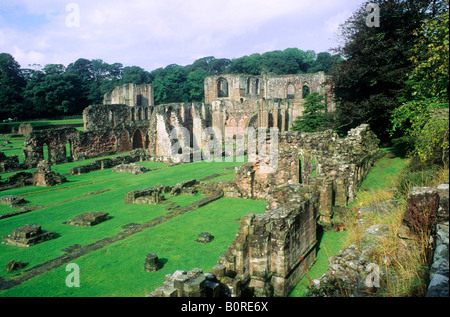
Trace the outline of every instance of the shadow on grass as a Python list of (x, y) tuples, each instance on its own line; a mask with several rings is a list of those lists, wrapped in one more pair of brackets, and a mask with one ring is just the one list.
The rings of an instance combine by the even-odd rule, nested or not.
[(316, 236), (317, 243), (316, 254), (319, 252), (322, 240), (324, 234), (324, 230), (322, 226), (318, 225), (317, 227)]

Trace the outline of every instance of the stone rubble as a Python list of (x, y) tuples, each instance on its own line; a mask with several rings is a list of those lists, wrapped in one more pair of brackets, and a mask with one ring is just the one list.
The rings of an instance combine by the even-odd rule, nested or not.
[(39, 162), (33, 175), (33, 186), (41, 186), (48, 187), (60, 184), (67, 181), (66, 178), (58, 173), (51, 171), (51, 166), (48, 161), (42, 160), (44, 161)]
[(106, 212), (87, 212), (76, 216), (70, 220), (63, 223), (69, 225), (81, 227), (89, 227), (94, 226), (100, 223), (105, 221), (109, 219), (109, 214)]

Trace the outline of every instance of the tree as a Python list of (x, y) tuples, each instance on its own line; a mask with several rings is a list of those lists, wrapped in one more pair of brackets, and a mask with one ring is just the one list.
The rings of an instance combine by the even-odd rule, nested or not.
[(33, 81), (28, 84), (24, 94), (27, 103), (30, 107), (28, 115), (32, 115), (39, 118), (58, 115), (80, 114), (88, 104), (84, 96), (82, 81), (79, 76), (72, 73), (64, 73), (62, 74), (56, 74), (44, 75), (37, 80)]
[(120, 63), (109, 64), (100, 59), (89, 60), (81, 58), (76, 61), (68, 65), (66, 72), (78, 75), (82, 79), (83, 94), (89, 105), (90, 104), (98, 104), (102, 103), (104, 94), (113, 90), (115, 86), (119, 85), (123, 70), (123, 65)]
[(420, 28), (413, 33), (416, 38), (415, 44), (411, 51), (411, 60), (414, 66), (406, 84), (402, 105), (394, 110), (392, 118), (394, 125), (393, 130), (403, 132), (404, 136), (398, 140), (405, 143), (412, 149), (411, 154), (416, 156), (424, 163), (441, 163), (448, 164), (449, 132), (448, 122), (449, 96), (448, 86), (449, 82), (449, 14), (448, 10), (433, 19), (426, 19)]
[(315, 92), (308, 95), (305, 99), (304, 110), (302, 116), (297, 117), (294, 121), (291, 130), (295, 131), (306, 132), (316, 132), (323, 131), (330, 128), (330, 117), (327, 111), (323, 96), (316, 92)]
[(189, 93), (187, 83), (187, 76), (184, 67), (175, 64), (171, 64), (164, 68), (160, 68), (153, 71), (151, 73), (154, 79), (152, 83), (154, 90), (154, 98), (156, 104), (161, 104), (175, 102), (187, 102), (189, 99)]
[(24, 114), (23, 103), (23, 99), (22, 95), (26, 82), (21, 72), (20, 66), (10, 54), (6, 53), (1, 53), (0, 56), (0, 118), (6, 119), (10, 117), (20, 117)]
[(205, 70), (203, 68), (199, 68), (194, 71), (189, 73), (187, 77), (187, 88), (189, 91), (189, 101), (193, 101), (202, 102), (204, 99), (204, 80), (207, 74)]
[(398, 100), (402, 96), (408, 73), (412, 71), (413, 65), (410, 59), (413, 44), (411, 40), (413, 32), (425, 19), (442, 10), (442, 0), (373, 0), (372, 2), (378, 5), (381, 13), (379, 27), (369, 27), (365, 24), (368, 13), (365, 9), (365, 4), (348, 20), (342, 25), (341, 30), (344, 45), (336, 50), (344, 59), (332, 74), (335, 97), (337, 101), (336, 117), (338, 130), (343, 133), (363, 123), (368, 123), (381, 140), (388, 140), (392, 126), (390, 119), (391, 113), (398, 105)]
[(316, 58), (309, 68), (307, 70), (308, 73), (315, 73), (321, 71), (325, 71), (323, 72), (328, 73), (333, 70), (333, 67), (337, 64), (342, 61), (342, 57), (341, 59), (339, 55), (331, 55), (330, 53), (326, 52), (322, 52), (318, 53)]
[(122, 84), (132, 83), (138, 85), (146, 84), (151, 82), (151, 76), (149, 72), (137, 66), (129, 66), (124, 68), (123, 69), (121, 83)]

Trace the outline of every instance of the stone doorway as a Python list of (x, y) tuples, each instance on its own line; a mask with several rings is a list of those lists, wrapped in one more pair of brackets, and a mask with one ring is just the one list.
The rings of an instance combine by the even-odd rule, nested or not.
[(138, 148), (144, 149), (144, 138), (142, 133), (139, 129), (137, 130), (136, 130), (133, 136), (133, 149), (137, 149)]
[(124, 130), (120, 138), (120, 145), (119, 152), (121, 153), (125, 152), (129, 152), (130, 150), (130, 140), (128, 131)]

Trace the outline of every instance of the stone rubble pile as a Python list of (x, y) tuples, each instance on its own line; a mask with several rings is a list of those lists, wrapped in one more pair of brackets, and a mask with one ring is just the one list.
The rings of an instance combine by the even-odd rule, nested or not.
[(48, 187), (60, 184), (67, 181), (66, 178), (58, 173), (51, 171), (51, 166), (48, 161), (42, 160), (38, 164), (34, 173), (33, 174), (33, 186), (41, 186)]

